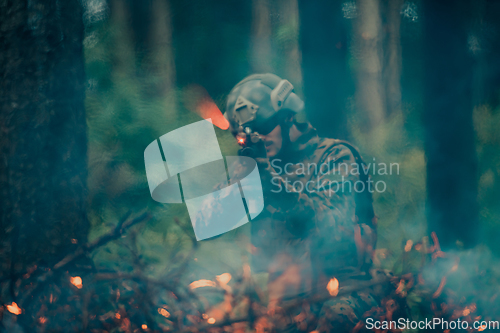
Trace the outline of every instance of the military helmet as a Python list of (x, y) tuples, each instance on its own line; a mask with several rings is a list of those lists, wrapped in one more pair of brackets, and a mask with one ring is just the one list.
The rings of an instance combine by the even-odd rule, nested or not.
[(231, 131), (235, 134), (243, 128), (266, 135), (276, 127), (285, 116), (299, 112), (303, 109), (304, 103), (293, 91), (293, 86), (289, 81), (282, 79), (276, 75), (267, 73), (269, 74), (255, 74), (247, 77), (241, 81), (232, 89), (227, 98), (226, 111), (224, 115), (230, 124)]

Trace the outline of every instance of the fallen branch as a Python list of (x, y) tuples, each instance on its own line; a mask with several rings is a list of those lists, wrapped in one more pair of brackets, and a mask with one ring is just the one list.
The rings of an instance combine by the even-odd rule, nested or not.
[[(325, 292), (325, 295), (316, 295), (300, 298), (295, 300), (282, 303), (280, 307), (281, 311), (285, 311), (296, 308), (305, 303), (312, 304), (324, 302), (330, 299), (334, 299), (343, 295), (348, 295), (358, 291), (366, 289), (376, 285), (380, 285), (391, 281), (391, 278), (384, 278), (380, 279), (374, 280), (365, 283), (361, 283), (355, 286), (346, 287), (340, 288), (337, 296), (332, 296)], [(186, 333), (193, 332), (200, 332), (219, 327), (229, 326), (235, 323), (244, 322), (252, 320), (255, 321), (261, 317), (267, 316), (267, 314), (261, 315), (257, 315), (253, 314), (252, 318), (248, 315), (231, 318), (212, 324), (206, 324), (193, 327), (189, 327), (180, 332)]]
[(84, 245), (75, 251), (69, 254), (51, 268), (36, 278), (38, 282), (33, 289), (25, 293), (23, 298), (18, 304), (22, 304), (41, 288), (41, 285), (53, 276), (54, 272), (62, 268), (81, 257), (81, 256), (94, 250), (97, 248), (102, 246), (115, 239), (117, 239), (129, 228), (141, 222), (149, 220), (151, 216), (150, 212), (145, 212), (137, 217), (129, 220), (126, 219), (131, 215), (128, 213), (122, 218), (114, 229), (99, 238), (93, 242)]
[(127, 213), (124, 218), (121, 219), (115, 228), (99, 238), (92, 242), (86, 244), (73, 253), (69, 254), (64, 258), (56, 264), (54, 265), (53, 269), (56, 270), (61, 268), (65, 266), (78, 258), (86, 253), (91, 252), (97, 248), (102, 246), (113, 240), (120, 238), (125, 231), (131, 227), (141, 222), (149, 220), (151, 217), (151, 213), (145, 212), (134, 219), (126, 220), (131, 213)]

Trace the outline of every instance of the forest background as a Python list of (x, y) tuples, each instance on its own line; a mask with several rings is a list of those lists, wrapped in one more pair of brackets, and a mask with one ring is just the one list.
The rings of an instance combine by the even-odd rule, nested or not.
[[(29, 5), (2, 3), (3, 44), (1, 62), (3, 75), (1, 125), (4, 134), (0, 143), (4, 162), (1, 167), (2, 233), (0, 253), (2, 260), (2, 304), (20, 303), (20, 280), (32, 267), (51, 267), (83, 243), (97, 241), (116, 230), (117, 223), (130, 213), (135, 216), (146, 210), (149, 221), (132, 227), (132, 234), (104, 244), (89, 254), (94, 269), (129, 274), (139, 271), (145, 276), (160, 280), (172, 273), (186, 285), (201, 279), (213, 280), (225, 272), (240, 277), (249, 258), (249, 225), (194, 246), (185, 206), (157, 204), (150, 198), (142, 155), (146, 146), (161, 135), (200, 119), (197, 102), (208, 97), (224, 112), (225, 98), (233, 85), (249, 74), (271, 72), (291, 81), (307, 106), (298, 119), (310, 121), (320, 135), (353, 141), (367, 162), (399, 163), (400, 175), (373, 175), (373, 181), (384, 180), (388, 190), (374, 194), (375, 210), (379, 219), (377, 253), (380, 267), (401, 275), (411, 269), (404, 262), (405, 246), (429, 242), (430, 233), (435, 231), (443, 249), (461, 255), (466, 269), (489, 278), (481, 284), (497, 288), (500, 222), (500, 64), (498, 60), (500, 49), (500, 2), (489, 0), (467, 1), (385, 0), (332, 1), (262, 0), (243, 1), (87, 0), (58, 3), (36, 1)], [(215, 129), (224, 155), (234, 155), (239, 148), (229, 132)], [(467, 298), (484, 291), (465, 277), (456, 280), (459, 290), (467, 289)], [(80, 266), (70, 276), (85, 275)], [(117, 304), (106, 310), (116, 313)]]

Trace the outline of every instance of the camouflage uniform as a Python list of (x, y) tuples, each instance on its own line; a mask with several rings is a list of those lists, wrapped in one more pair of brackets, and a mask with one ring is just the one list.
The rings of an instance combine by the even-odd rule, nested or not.
[[(304, 276), (312, 272), (313, 287), (324, 293), (329, 278), (336, 277), (342, 286), (353, 278), (370, 279), (368, 271), (376, 241), (376, 218), (373, 211), (371, 194), (367, 190), (368, 177), (363, 171), (363, 163), (357, 150), (348, 143), (340, 140), (318, 138), (315, 129), (308, 124), (296, 124), (301, 134), (295, 142), (289, 143), (286, 151), (273, 159), (257, 158), (264, 191), (265, 209), (257, 221), (252, 221), (252, 243), (254, 247), (253, 266), (254, 271), (271, 272), (269, 279), (273, 280), (286, 269), (286, 263), (278, 263), (280, 256), (285, 254), (295, 263), (303, 263), (310, 262), (311, 272), (303, 272)], [(353, 328), (359, 321), (360, 315), (377, 304), (375, 299), (367, 292), (333, 299), (321, 305), (315, 305), (317, 314), (321, 319), (319, 328), (323, 329), (337, 325)], [(360, 190), (362, 181), (365, 185), (365, 191), (355, 191), (353, 185), (357, 182)], [(303, 286), (302, 291), (307, 291), (307, 286)]]
[[(268, 291), (278, 290), (270, 299), (277, 300), (288, 293), (283, 291), (285, 285), (296, 289), (287, 295), (292, 296), (315, 289), (323, 293), (329, 279), (335, 277), (339, 280), (341, 286), (360, 279), (370, 279), (368, 271), (376, 241), (376, 220), (373, 210), (371, 193), (366, 190), (370, 181), (363, 171), (363, 162), (357, 150), (348, 143), (340, 140), (319, 138), (311, 125), (294, 123), (295, 127), (290, 127), (293, 116), (303, 110), (304, 103), (293, 91), (293, 84), (273, 74), (268, 73), (248, 76), (233, 87), (228, 96), (225, 116), (230, 124), (230, 129), (242, 147), (240, 154), (256, 158), (263, 186), (265, 210), (251, 223), (253, 252), (252, 260), (253, 271), (269, 273)], [(354, 328), (360, 311), (371, 305), (369, 292), (362, 303), (354, 295), (338, 298), (316, 307), (315, 314), (327, 318), (327, 322), (344, 322)], [(259, 135), (266, 136), (281, 124), (282, 138), (282, 149), (271, 160), (267, 159), (263, 142), (259, 140)], [(356, 191), (354, 185), (363, 186), (365, 190)], [(353, 311), (343, 312), (344, 305)], [(337, 321), (334, 314), (340, 315)]]
[[(270, 161), (266, 158), (256, 158), (259, 168), (264, 189), (265, 209), (260, 220), (252, 223), (252, 243), (261, 253), (267, 255), (260, 268), (264, 269), (281, 250), (302, 253), (310, 251), (314, 268), (319, 269), (327, 275), (350, 273), (363, 273), (369, 267), (376, 240), (376, 219), (373, 211), (371, 194), (367, 190), (357, 194), (353, 185), (358, 181), (358, 189), (362, 188), (360, 182), (367, 182), (362, 173), (362, 162), (358, 152), (349, 144), (340, 140), (318, 138), (315, 129), (308, 124), (296, 124), (301, 127), (302, 133), (298, 140), (293, 143), (286, 153)], [(357, 173), (355, 165), (360, 165)], [(340, 190), (335, 191), (337, 184)]]

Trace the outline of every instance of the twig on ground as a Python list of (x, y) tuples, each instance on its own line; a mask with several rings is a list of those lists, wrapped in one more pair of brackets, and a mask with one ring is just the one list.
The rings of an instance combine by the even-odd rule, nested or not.
[(115, 228), (99, 238), (94, 241), (83, 246), (73, 253), (69, 254), (56, 264), (53, 268), (55, 270), (59, 269), (65, 266), (69, 263), (75, 260), (86, 253), (91, 252), (97, 248), (102, 246), (113, 240), (118, 239), (126, 230), (135, 225), (141, 222), (149, 220), (151, 218), (151, 214), (148, 212), (144, 212), (144, 213), (135, 218), (129, 220), (125, 220), (131, 213), (127, 213), (126, 217), (119, 222)]
[[(339, 293), (335, 296), (330, 296), (329, 294), (323, 295), (315, 295), (301, 298), (291, 301), (286, 302), (281, 304), (280, 308), (284, 311), (296, 308), (304, 303), (314, 304), (315, 303), (320, 303), (343, 295), (347, 295), (357, 291), (369, 288), (376, 285), (380, 285), (391, 281), (391, 278), (384, 278), (375, 280), (355, 286), (340, 288)], [(267, 314), (259, 316), (252, 312), (252, 318), (248, 315), (228, 319), (212, 324), (206, 324), (187, 328), (182, 331), (186, 333), (191, 332), (202, 332), (214, 328), (228, 326), (235, 323), (253, 320), (254, 321), (261, 317), (267, 316)]]

